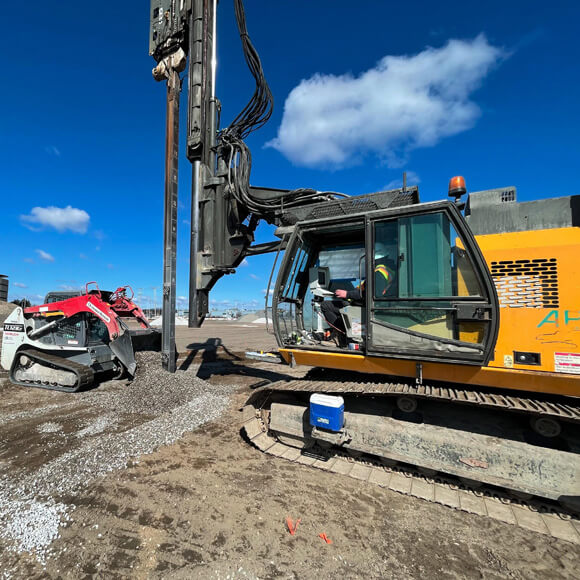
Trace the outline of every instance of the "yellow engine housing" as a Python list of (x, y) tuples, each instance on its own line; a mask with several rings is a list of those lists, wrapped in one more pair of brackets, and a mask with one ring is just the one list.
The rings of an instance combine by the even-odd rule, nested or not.
[[(534, 372), (553, 372), (580, 375), (580, 229), (575, 228), (556, 229), (487, 235), (476, 238), (489, 267), (497, 289), (500, 306), (500, 327), (494, 358), (490, 363), (491, 367), (524, 369)], [(540, 363), (536, 365), (520, 364), (513, 352), (531, 352), (539, 354)]]

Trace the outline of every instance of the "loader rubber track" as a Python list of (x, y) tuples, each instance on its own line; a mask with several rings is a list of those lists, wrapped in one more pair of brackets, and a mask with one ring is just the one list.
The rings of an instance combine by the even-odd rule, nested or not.
[(441, 473), (426, 476), (420, 472), (420, 468), (405, 464), (386, 466), (375, 456), (363, 454), (354, 457), (339, 448), (325, 449), (321, 448), (301, 449), (283, 443), (268, 429), (261, 409), (272, 394), (288, 391), (361, 394), (381, 394), (425, 397), (440, 401), (444, 400), (504, 409), (510, 411), (546, 415), (573, 422), (580, 422), (580, 411), (578, 407), (540, 399), (530, 399), (450, 388), (398, 383), (376, 383), (299, 379), (271, 383), (255, 390), (242, 410), (242, 431), (251, 443), (262, 452), (297, 463), (344, 475), (407, 495), (515, 525), (576, 544), (580, 544), (580, 519), (577, 513), (555, 502), (538, 498), (520, 499), (508, 491), (484, 484), (473, 489), (454, 476)]
[[(93, 384), (94, 380), (94, 371), (89, 367), (73, 361), (35, 349), (22, 349), (16, 354), (10, 373), (10, 381), (15, 384), (27, 387), (41, 388), (51, 390), (66, 392), (76, 392)], [(15, 378), (15, 372), (22, 354), (34, 361), (44, 366), (59, 370), (63, 370), (74, 373), (77, 379), (73, 386), (69, 386), (33, 381), (20, 381)]]

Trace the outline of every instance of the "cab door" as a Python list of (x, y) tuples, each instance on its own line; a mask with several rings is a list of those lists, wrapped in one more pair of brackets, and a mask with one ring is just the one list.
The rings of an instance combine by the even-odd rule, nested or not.
[(499, 313), (497, 296), (491, 276), (481, 253), (458, 208), (450, 202), (439, 202), (367, 215), (365, 228), (367, 254), (366, 267), (367, 353), (374, 355), (430, 361), (444, 361), (478, 365), (485, 365), (492, 358), (499, 325)]

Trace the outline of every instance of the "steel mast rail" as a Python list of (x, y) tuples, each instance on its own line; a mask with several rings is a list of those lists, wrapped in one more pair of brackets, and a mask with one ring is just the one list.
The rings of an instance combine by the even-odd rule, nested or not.
[[(160, 2), (152, 2), (152, 20), (163, 24), (166, 30), (172, 30), (172, 35), (165, 40), (165, 50), (158, 52), (159, 57), (158, 64), (152, 72), (156, 81), (167, 80), (166, 132), (165, 153), (164, 214), (163, 290), (162, 323), (162, 367), (169, 372), (174, 373), (176, 368), (175, 325), (176, 285), (177, 216), (178, 200), (179, 117), (179, 108), (181, 85), (179, 73), (186, 69), (186, 56), (177, 39), (180, 28), (181, 14), (174, 10), (161, 11)], [(156, 33), (152, 32), (152, 39), (157, 39)], [(176, 3), (172, 3), (173, 9)]]
[[(175, 62), (179, 62), (179, 73), (188, 65), (188, 96), (186, 154), (193, 167), (190, 244), (189, 318), (189, 327), (198, 327), (208, 309), (208, 291), (197, 291), (208, 285), (201, 282), (198, 261), (200, 254), (200, 237), (203, 241), (203, 255), (212, 256), (217, 235), (211, 236), (216, 221), (225, 222), (223, 207), (223, 193), (217, 189), (215, 181), (216, 163), (217, 106), (215, 97), (216, 49), (215, 41), (217, 0), (151, 0), (150, 53), (158, 63), (152, 74), (156, 80), (168, 79), (168, 89), (166, 167), (165, 241), (164, 264), (164, 302), (162, 336), (164, 362), (171, 359), (175, 350), (174, 335), (175, 300), (175, 272), (177, 205), (178, 106), (179, 92), (170, 89)], [(174, 364), (169, 362), (168, 371)]]
[(163, 293), (162, 320), (162, 360), (163, 368), (172, 373), (176, 370), (175, 326), (176, 288), (176, 274), (178, 183), (179, 122), (179, 104), (181, 84), (178, 71), (172, 68), (167, 84), (166, 154), (165, 169), (164, 240)]

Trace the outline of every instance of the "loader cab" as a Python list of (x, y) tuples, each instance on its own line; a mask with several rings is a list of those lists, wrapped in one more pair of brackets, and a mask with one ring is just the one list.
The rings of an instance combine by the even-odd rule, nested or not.
[[(80, 312), (58, 324), (54, 331), (41, 336), (38, 340), (42, 345), (52, 345), (60, 347), (74, 346), (75, 347), (97, 347), (108, 344), (110, 340), (107, 327), (102, 320), (92, 313), (86, 312)], [(37, 319), (37, 327), (50, 323), (50, 319)]]
[[(498, 328), (497, 295), (488, 269), (477, 245), (456, 205), (450, 202), (437, 202), (301, 223), (297, 224), (289, 240), (277, 280), (273, 301), (273, 322), (276, 336), (280, 347), (438, 361), (443, 360), (471, 364), (486, 364), (492, 356)], [(349, 300), (336, 299), (336, 290), (346, 290)]]

